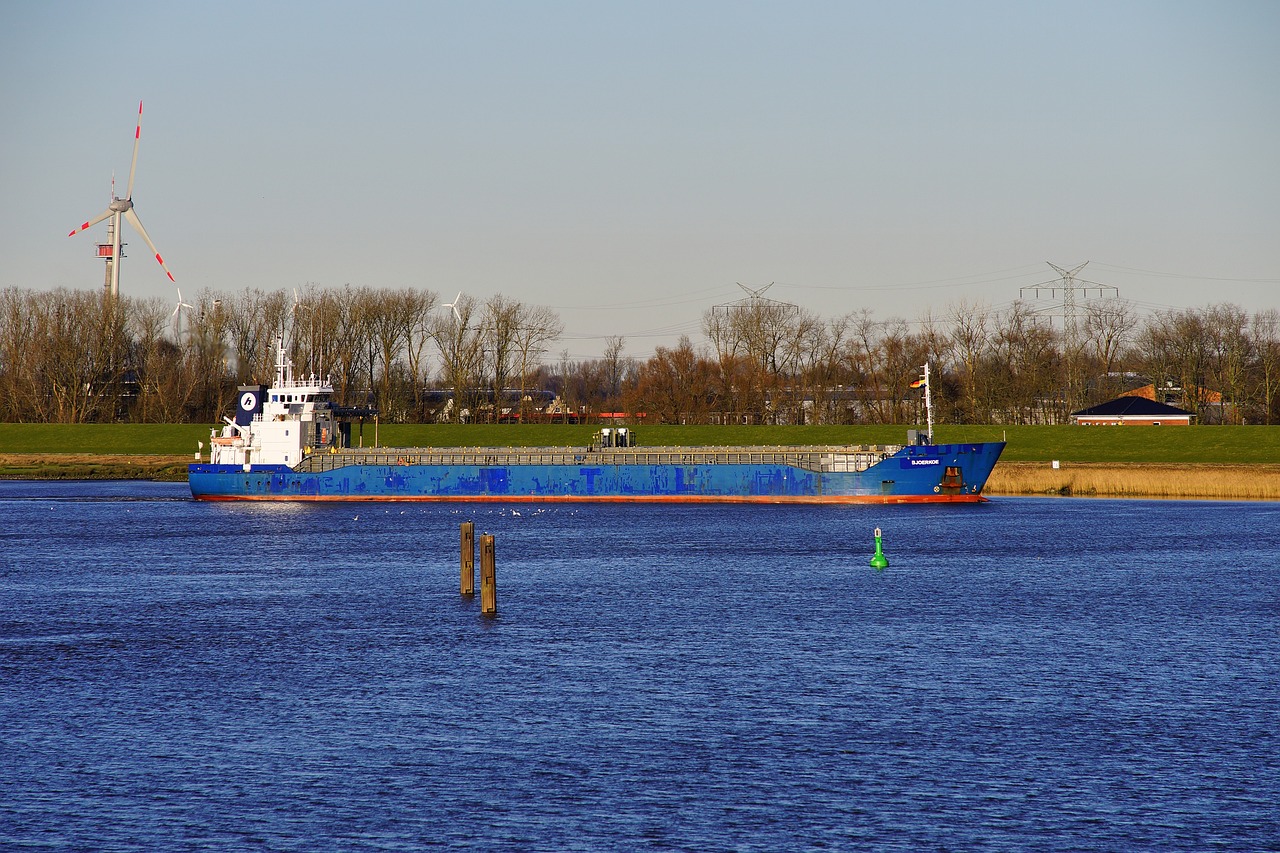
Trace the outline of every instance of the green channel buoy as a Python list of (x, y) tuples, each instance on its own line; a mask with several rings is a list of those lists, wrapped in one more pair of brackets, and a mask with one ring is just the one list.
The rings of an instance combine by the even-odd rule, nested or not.
[(882, 541), (882, 534), (881, 529), (877, 527), (874, 532), (875, 542), (875, 552), (870, 561), (870, 566), (878, 570), (882, 570), (888, 566), (888, 561), (883, 552)]

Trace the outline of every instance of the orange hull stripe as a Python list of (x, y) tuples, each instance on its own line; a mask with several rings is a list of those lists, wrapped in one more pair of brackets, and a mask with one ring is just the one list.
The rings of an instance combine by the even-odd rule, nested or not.
[(367, 502), (498, 503), (614, 503), (767, 504), (906, 504), (929, 503), (982, 503), (988, 500), (980, 495), (938, 496), (808, 496), (788, 497), (766, 496), (733, 497), (669, 496), (450, 496), (335, 496), (295, 495), (201, 495), (196, 500), (215, 501)]

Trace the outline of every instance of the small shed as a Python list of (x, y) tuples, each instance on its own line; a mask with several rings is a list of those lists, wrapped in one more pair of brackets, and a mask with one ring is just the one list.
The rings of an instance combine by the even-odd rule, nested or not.
[(1149, 426), (1172, 425), (1190, 425), (1193, 413), (1177, 407), (1136, 396), (1123, 396), (1070, 414), (1072, 422), (1079, 425), (1142, 425)]

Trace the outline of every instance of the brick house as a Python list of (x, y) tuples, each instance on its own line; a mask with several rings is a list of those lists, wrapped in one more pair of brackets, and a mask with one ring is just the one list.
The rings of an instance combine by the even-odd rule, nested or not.
[(1071, 421), (1078, 425), (1140, 425), (1149, 426), (1172, 425), (1190, 425), (1193, 413), (1180, 408), (1138, 396), (1123, 396), (1095, 406), (1071, 413)]

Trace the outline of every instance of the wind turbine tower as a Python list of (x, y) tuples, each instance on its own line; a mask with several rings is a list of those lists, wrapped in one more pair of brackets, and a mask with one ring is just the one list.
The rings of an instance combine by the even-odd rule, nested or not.
[(121, 238), (121, 219), (126, 220), (140, 234), (171, 281), (175, 280), (144, 228), (134, 209), (132, 194), (137, 162), (143, 104), (140, 100), (131, 165), (125, 198), (116, 197), (113, 182), (111, 202), (103, 213), (72, 230), (68, 236), (73, 236), (109, 218), (107, 242), (98, 244), (98, 257), (105, 259), (107, 269), (106, 288), (113, 300), (119, 297), (119, 261), (123, 258)]
[[(108, 294), (113, 294), (113, 282), (119, 283), (114, 270), (117, 256), (122, 259), (126, 256), (123, 250), (127, 244), (121, 242), (116, 244), (116, 222), (114, 217), (107, 221), (107, 242), (97, 244), (97, 256), (105, 261), (105, 274), (104, 289)], [(115, 176), (113, 172), (111, 184), (111, 200), (115, 202)], [(115, 295), (118, 295), (118, 286)]]

